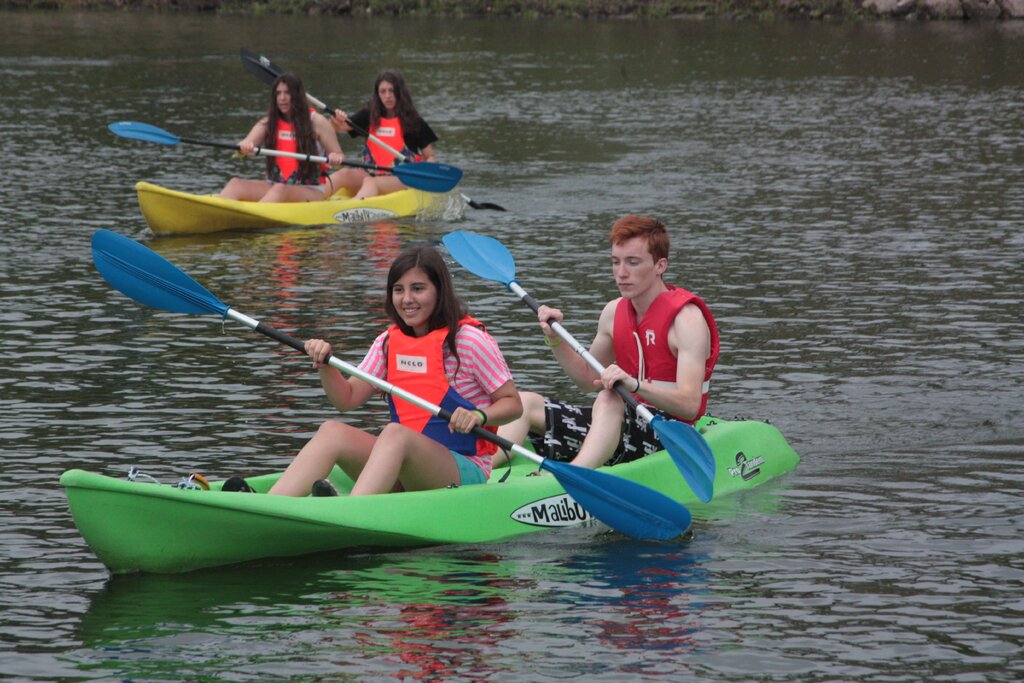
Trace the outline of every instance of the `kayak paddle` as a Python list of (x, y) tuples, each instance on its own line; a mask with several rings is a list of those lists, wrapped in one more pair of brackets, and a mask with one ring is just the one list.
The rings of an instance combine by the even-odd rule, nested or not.
[[(424, 191), (439, 193), (447, 192), (454, 188), (462, 177), (462, 171), (456, 167), (430, 162), (405, 163), (391, 169), (359, 161), (343, 160), (342, 165), (374, 170), (386, 170), (392, 172), (410, 187)], [(237, 144), (199, 140), (180, 137), (153, 125), (134, 121), (122, 121), (109, 124), (108, 128), (117, 136), (167, 145), (183, 143), (235, 150), (239, 149)], [(328, 163), (327, 157), (281, 151), (256, 146), (254, 153), (258, 155), (286, 157), (317, 163)]]
[[(705, 503), (712, 498), (715, 473), (715, 459), (707, 442), (691, 425), (675, 420), (668, 420), (659, 415), (655, 415), (630, 392), (621, 381), (614, 385), (615, 390), (629, 406), (651, 425), (655, 433), (696, 495)], [(500, 282), (520, 298), (536, 313), (541, 305), (516, 282), (514, 259), (506, 247), (495, 238), (461, 231), (455, 231), (444, 236), (442, 240), (452, 257), (467, 270), (484, 279)], [(605, 369), (559, 322), (549, 322), (551, 328), (599, 374)]]
[[(282, 68), (276, 65), (268, 58), (241, 46), (240, 55), (244, 68), (267, 85), (273, 85), (277, 78), (287, 72)], [(334, 115), (334, 109), (330, 108), (322, 101), (307, 92), (306, 96), (310, 104), (321, 111), (325, 116), (330, 117)]]
[[(348, 125), (359, 134), (371, 139), (395, 157), (396, 160), (400, 160), (406, 163), (411, 163), (411, 160), (400, 153), (376, 136), (355, 124), (349, 118)], [(506, 209), (498, 204), (487, 202), (478, 202), (472, 199), (463, 193), (461, 193), (462, 199), (472, 208), (480, 210), (487, 210), (506, 211)]]
[[(232, 309), (170, 262), (138, 242), (108, 230), (97, 230), (92, 237), (93, 260), (99, 272), (114, 288), (138, 302), (154, 308), (178, 313), (215, 314), (224, 319), (229, 318), (296, 350), (305, 354), (303, 342), (277, 329)], [(661, 493), (640, 484), (608, 474), (546, 459), (485, 429), (475, 427), (473, 434), (538, 463), (540, 468), (552, 473), (569, 495), (593, 515), (614, 529), (635, 538), (665, 540), (677, 537), (690, 528), (691, 516), (687, 508)], [(332, 355), (327, 362), (343, 373), (356, 377), (389, 394), (402, 399), (446, 420), (452, 416), (448, 411), (386, 381), (364, 372)]]
[[(240, 55), (244, 68), (267, 85), (272, 85), (275, 81), (285, 70), (275, 64), (268, 58), (241, 46)], [(349, 125), (355, 132), (374, 141), (396, 158), (408, 163), (414, 162), (374, 135), (354, 124), (350, 120)], [(461, 194), (463, 200), (472, 208), (506, 211), (505, 207), (489, 202), (478, 202), (465, 195)], [(334, 116), (335, 110), (307, 92), (307, 98), (311, 104), (328, 117)]]

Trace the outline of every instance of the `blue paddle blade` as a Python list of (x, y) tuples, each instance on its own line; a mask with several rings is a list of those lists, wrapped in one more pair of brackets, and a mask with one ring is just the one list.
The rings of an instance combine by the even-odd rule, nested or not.
[(716, 466), (714, 456), (706, 440), (691, 425), (675, 420), (667, 420), (656, 414), (650, 422), (653, 430), (698, 498), (706, 503), (712, 499)]
[(487, 236), (461, 231), (454, 231), (445, 235), (442, 240), (449, 253), (462, 267), (481, 278), (503, 283), (507, 286), (515, 280), (515, 261), (508, 249), (499, 241)]
[(617, 531), (638, 539), (670, 540), (686, 532), (691, 524), (691, 514), (686, 507), (659, 492), (637, 483), (599, 471), (587, 469), (569, 464), (546, 459), (541, 462), (540, 467), (553, 474), (569, 495), (595, 517)]
[(109, 124), (108, 129), (116, 135), (127, 138), (168, 145), (174, 145), (181, 142), (181, 138), (155, 126), (149, 124), (133, 121), (123, 121)]
[(142, 304), (162, 310), (180, 313), (213, 313), (226, 318), (229, 307), (171, 263), (140, 243), (112, 231), (102, 229), (95, 232), (92, 239), (93, 259), (98, 271), (110, 285), (127, 296)]
[(462, 178), (463, 173), (461, 169), (449, 165), (430, 162), (414, 162), (414, 163), (396, 165), (391, 170), (403, 183), (411, 187), (428, 192), (442, 193), (447, 192), (454, 188)]

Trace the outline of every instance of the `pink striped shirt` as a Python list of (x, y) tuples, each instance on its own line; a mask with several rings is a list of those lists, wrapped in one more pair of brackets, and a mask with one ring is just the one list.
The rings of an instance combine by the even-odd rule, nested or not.
[[(457, 362), (445, 344), (443, 355), (446, 375), (449, 382), (460, 395), (477, 407), (484, 410), (492, 404), (490, 395), (511, 379), (512, 375), (495, 340), (485, 331), (473, 325), (466, 324), (461, 326), (456, 336), (456, 344), (459, 356), (458, 375), (456, 371)], [(382, 345), (388, 334), (385, 329), (374, 341), (366, 355), (359, 365), (359, 369), (380, 379), (386, 379), (386, 359)], [(480, 467), (488, 476), (491, 470), (490, 456), (465, 456)]]

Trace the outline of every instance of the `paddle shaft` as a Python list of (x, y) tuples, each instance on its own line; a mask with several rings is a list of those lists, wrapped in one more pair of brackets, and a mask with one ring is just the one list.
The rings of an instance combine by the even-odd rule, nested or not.
[[(375, 142), (395, 157), (404, 161), (412, 161), (368, 131), (364, 130), (360, 127), (356, 125), (349, 118), (348, 125), (357, 133), (363, 135)], [(494, 203), (486, 202), (481, 203), (474, 200), (462, 193), (461, 197), (468, 205), (475, 209), (490, 209), (500, 211), (507, 211), (504, 207)], [(330, 111), (333, 116), (333, 110), (324, 107), (325, 112)], [(310, 98), (312, 102), (314, 98)]]
[[(550, 327), (579, 355), (585, 360), (592, 369), (600, 375), (605, 370), (604, 366), (557, 321), (547, 321)], [(654, 414), (631, 393), (620, 380), (614, 384), (613, 388), (626, 403), (644, 419), (649, 422), (654, 419)], [(514, 280), (507, 285), (509, 290), (521, 298), (535, 313), (539, 313), (540, 304)]]
[[(330, 160), (326, 157), (315, 155), (282, 151), (256, 146), (253, 151), (255, 155), (285, 157), (307, 162), (327, 164)], [(213, 141), (208, 141), (179, 137), (179, 141), (183, 143), (240, 151), (240, 145)], [(351, 161), (346, 159), (340, 163), (342, 165), (373, 170), (391, 170), (376, 165), (357, 161)]]
[[(447, 421), (451, 419), (452, 414), (445, 409), (400, 388), (391, 383), (367, 373), (331, 354), (327, 360), (328, 364), (345, 374), (361, 379), (387, 394), (395, 396)], [(304, 342), (271, 326), (229, 308), (226, 314), (227, 317), (306, 355)], [(475, 436), (493, 443), (506, 452), (512, 452), (527, 458), (538, 464), (543, 464), (544, 458), (480, 426), (475, 426), (471, 433)]]

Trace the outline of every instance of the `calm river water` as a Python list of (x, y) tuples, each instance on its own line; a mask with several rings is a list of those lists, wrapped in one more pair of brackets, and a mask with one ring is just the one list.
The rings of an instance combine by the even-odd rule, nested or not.
[[(1020, 514), (1024, 476), (1024, 268), (1024, 24), (866, 25), (387, 20), (1, 13), (0, 160), (7, 179), (0, 205), (0, 322), (6, 361), (0, 368), (0, 677), (16, 680), (170, 680), (1015, 681), (1024, 677), (1024, 523)], [(691, 543), (663, 546), (569, 530), (502, 544), (287, 561), (176, 576), (111, 577), (79, 537), (57, 479), (73, 466), (121, 477), (132, 464), (167, 482), (196, 469), (213, 477), (278, 469), (331, 411), (304, 361), (235, 325), (145, 310), (107, 287), (92, 267), (88, 239), (100, 227), (144, 240), (237, 309), (293, 330), (336, 339), (343, 357), (356, 361), (381, 324), (382, 275), (399, 245), (459, 228), (492, 234), (514, 251), (524, 287), (568, 312), (568, 328), (586, 339), (603, 302), (614, 295), (604, 235), (613, 219), (626, 212), (653, 213), (673, 228), (671, 279), (702, 294), (719, 317), (724, 348), (709, 408), (714, 415), (771, 419), (804, 457), (797, 471), (698, 523)], [(301, 73), (310, 92), (339, 107), (361, 105), (380, 66), (403, 69), (448, 161), (465, 169), (464, 193), (508, 207), (508, 213), (468, 210), (464, 219), (155, 239), (135, 204), (133, 183), (143, 179), (194, 192), (213, 192), (232, 174), (259, 175), (260, 167), (213, 149), (148, 145), (112, 137), (105, 125), (124, 118), (150, 122), (187, 137), (237, 141), (265, 107), (265, 89), (240, 68), (238, 47), (256, 48)], [(522, 388), (573, 394), (552, 363), (527, 310), (500, 288), (458, 271), (460, 290), (501, 341)], [(377, 406), (355, 418), (368, 427), (382, 420)]]

